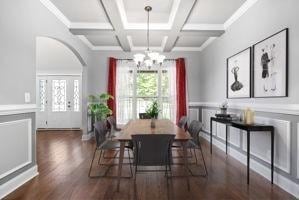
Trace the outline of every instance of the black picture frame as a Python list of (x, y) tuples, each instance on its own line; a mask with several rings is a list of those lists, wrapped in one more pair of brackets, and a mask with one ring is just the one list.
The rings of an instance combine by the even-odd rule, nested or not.
[[(252, 97), (255, 98), (277, 98), (288, 97), (288, 88), (289, 82), (288, 78), (289, 74), (289, 43), (289, 30), (288, 28), (284, 28), (284, 29), (279, 31), (264, 39), (256, 43), (252, 46), (252, 61), (253, 65), (252, 70)], [(286, 34), (285, 37), (285, 93), (284, 95), (262, 96), (257, 96), (255, 92), (255, 88), (256, 82), (255, 78), (256, 70), (255, 70), (257, 66), (255, 66), (256, 52), (256, 46), (279, 34), (285, 33)]]
[[(251, 98), (252, 94), (252, 47), (248, 47), (231, 56), (226, 59), (226, 98), (229, 99), (240, 99)], [(249, 73), (248, 82), (249, 80), (248, 89), (248, 94), (245, 96), (243, 96), (233, 97), (229, 95), (229, 87), (230, 89), (229, 82), (229, 74), (230, 72), (229, 67), (229, 63), (230, 59), (231, 59), (236, 56), (242, 53), (249, 50), (249, 61), (248, 65), (249, 69), (248, 68)]]

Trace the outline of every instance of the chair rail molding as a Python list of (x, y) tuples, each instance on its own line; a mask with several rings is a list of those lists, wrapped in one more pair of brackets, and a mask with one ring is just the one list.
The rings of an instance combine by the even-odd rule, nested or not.
[[(228, 107), (231, 109), (243, 109), (247, 107), (249, 107), (256, 111), (272, 113), (286, 114), (295, 115), (299, 115), (299, 104), (262, 104), (253, 102), (243, 103), (228, 102)], [(219, 108), (219, 106), (223, 103), (221, 102), (189, 102), (189, 106), (195, 106), (208, 107), (212, 107)]]
[(297, 124), (297, 177), (299, 180), (299, 121)]
[(27, 113), (36, 112), (37, 108), (37, 105), (35, 104), (8, 104), (6, 105), (0, 105), (0, 116), (3, 115), (9, 115), (18, 114)]

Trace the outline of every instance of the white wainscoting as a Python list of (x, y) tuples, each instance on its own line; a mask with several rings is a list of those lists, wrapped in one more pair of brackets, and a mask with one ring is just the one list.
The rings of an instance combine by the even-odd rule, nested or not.
[(189, 123), (190, 122), (194, 120), (199, 120), (199, 109), (197, 108), (189, 108), (188, 110), (189, 114), (188, 112), (189, 119)]
[[(274, 158), (274, 165), (285, 172), (290, 173), (290, 169), (291, 161), (290, 163), (291, 155), (291, 151), (291, 123), (290, 121), (280, 120), (271, 118), (261, 117), (255, 117), (255, 122), (260, 123), (272, 125), (275, 127), (275, 134), (274, 138), (275, 142), (274, 149), (275, 149)], [(251, 154), (268, 163), (270, 163), (271, 159), (271, 137), (270, 133), (266, 132), (252, 132), (250, 140), (251, 148)], [(247, 152), (247, 133), (243, 131), (243, 150)]]
[[(212, 109), (202, 109), (202, 116), (203, 130), (207, 132), (210, 132), (210, 118), (215, 116), (215, 115), (217, 111)], [(217, 127), (215, 122), (213, 122), (213, 135), (216, 135), (216, 131)]]
[(12, 121), (0, 123), (0, 158), (1, 162), (0, 169), (0, 179), (25, 166), (32, 163), (32, 119), (24, 119), (20, 120)]
[[(206, 132), (210, 132), (210, 117), (213, 117), (218, 112), (216, 111), (217, 110), (204, 108), (203, 110), (202, 108), (202, 121), (204, 125), (203, 130)], [(228, 136), (228, 143), (229, 143), (237, 147), (239, 147), (241, 146), (240, 142), (241, 132), (240, 130), (232, 127), (229, 127)], [(225, 124), (213, 122), (213, 135), (214, 135), (224, 140), (225, 140), (226, 128)]]

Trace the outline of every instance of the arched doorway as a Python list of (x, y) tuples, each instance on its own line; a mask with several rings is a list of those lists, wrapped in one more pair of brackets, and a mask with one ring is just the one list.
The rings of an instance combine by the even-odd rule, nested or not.
[(73, 48), (61, 41), (54, 38), (44, 37), (36, 37), (36, 62), (37, 80), (36, 85), (37, 97), (36, 101), (38, 106), (36, 125), (37, 128), (58, 129), (78, 128), (82, 128), (82, 73), (85, 62)]

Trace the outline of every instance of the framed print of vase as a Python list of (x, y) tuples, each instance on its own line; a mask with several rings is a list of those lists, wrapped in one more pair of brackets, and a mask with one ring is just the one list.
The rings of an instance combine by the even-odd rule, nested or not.
[(251, 49), (250, 47), (232, 56), (227, 59), (227, 98), (250, 98), (251, 96)]
[(288, 97), (288, 29), (285, 29), (259, 42), (253, 46), (254, 56), (253, 81), (253, 96), (258, 98), (261, 97)]

